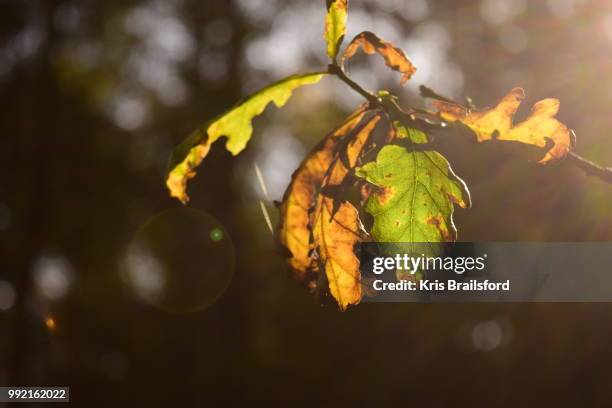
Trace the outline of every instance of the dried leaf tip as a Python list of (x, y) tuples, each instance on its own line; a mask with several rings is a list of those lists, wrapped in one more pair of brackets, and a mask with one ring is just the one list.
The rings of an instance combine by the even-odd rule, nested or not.
[(357, 35), (350, 43), (347, 47), (341, 59), (341, 66), (357, 52), (359, 48), (363, 48), (364, 52), (369, 55), (377, 53), (383, 57), (386, 64), (389, 68), (402, 74), (401, 83), (403, 85), (409, 80), (416, 71), (416, 68), (408, 58), (403, 50), (394, 46), (390, 43), (383, 40), (373, 33), (366, 31)]

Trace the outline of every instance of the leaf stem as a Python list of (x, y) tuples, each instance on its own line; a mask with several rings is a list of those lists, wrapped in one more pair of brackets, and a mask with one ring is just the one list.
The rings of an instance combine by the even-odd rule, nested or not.
[(345, 83), (351, 88), (362, 96), (372, 104), (377, 106), (381, 106), (381, 100), (377, 96), (361, 87), (361, 86), (348, 77), (342, 68), (338, 64), (334, 63), (328, 65), (328, 70), (329, 74), (337, 76), (341, 80)]
[(451, 99), (441, 95), (436, 92), (430, 88), (424, 85), (420, 85), (419, 87), (420, 95), (425, 98), (435, 99), (440, 101), (449, 103), (453, 104), (457, 104), (457, 102), (456, 102)]

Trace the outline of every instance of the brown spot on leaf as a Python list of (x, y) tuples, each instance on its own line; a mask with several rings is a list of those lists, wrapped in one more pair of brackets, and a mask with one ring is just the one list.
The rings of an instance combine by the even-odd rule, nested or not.
[(453, 242), (455, 239), (454, 234), (450, 232), (443, 217), (440, 214), (429, 216), (426, 220), (427, 224), (435, 226), (440, 233), (444, 241), (449, 242)]
[(393, 187), (383, 187), (378, 191), (377, 196), (378, 200), (381, 205), (383, 205), (387, 203), (392, 199), (395, 194)]
[(458, 199), (454, 194), (448, 193), (447, 192), (447, 196), (452, 203), (460, 206), (463, 207), (465, 206), (464, 202)]

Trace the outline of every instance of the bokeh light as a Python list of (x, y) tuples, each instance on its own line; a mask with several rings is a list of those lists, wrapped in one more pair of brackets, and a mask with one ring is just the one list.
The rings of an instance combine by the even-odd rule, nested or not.
[(0, 311), (7, 311), (11, 309), (15, 303), (16, 295), (13, 285), (9, 282), (0, 280)]
[(49, 316), (44, 319), (44, 321), (45, 325), (50, 332), (55, 331), (56, 327), (56, 322), (54, 318), (50, 316)]
[(70, 262), (67, 258), (59, 256), (41, 256), (35, 261), (33, 271), (33, 276), (35, 287), (38, 293), (48, 300), (56, 301), (62, 299), (67, 295), (75, 277), (75, 272)]
[(210, 233), (210, 237), (214, 242), (218, 242), (222, 240), (224, 236), (224, 235), (221, 229), (217, 228), (213, 228)]
[(183, 313), (201, 310), (211, 305), (225, 292), (233, 277), (235, 258), (233, 245), (227, 233), (219, 222), (209, 215), (197, 210), (185, 208), (178, 208), (165, 211), (146, 222), (136, 233), (126, 252), (121, 270), (122, 280), (137, 299), (166, 311)]

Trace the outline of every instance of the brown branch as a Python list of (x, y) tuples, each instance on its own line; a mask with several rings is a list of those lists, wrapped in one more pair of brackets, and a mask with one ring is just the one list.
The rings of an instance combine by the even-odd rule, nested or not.
[(603, 180), (609, 183), (612, 183), (612, 168), (608, 167), (604, 167), (586, 159), (579, 155), (573, 152), (569, 152), (565, 159), (567, 163), (577, 167), (583, 171), (588, 175), (598, 177)]
[(348, 86), (361, 95), (369, 102), (374, 105), (380, 105), (381, 103), (380, 99), (377, 96), (361, 87), (361, 86), (348, 77), (342, 68), (338, 65), (334, 63), (328, 65), (328, 70), (329, 74), (337, 76), (341, 80), (348, 85)]
[(420, 95), (425, 98), (428, 98), (437, 100), (453, 104), (458, 104), (457, 102), (452, 100), (452, 99), (446, 97), (439, 94), (430, 88), (424, 85), (420, 85), (419, 87)]

